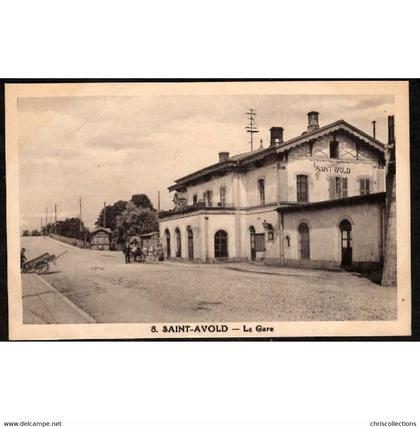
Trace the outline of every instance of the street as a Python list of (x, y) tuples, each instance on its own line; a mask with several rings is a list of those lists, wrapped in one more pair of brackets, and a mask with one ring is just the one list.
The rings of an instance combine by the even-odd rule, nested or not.
[(22, 275), (24, 318), (24, 323), (115, 323), (272, 321), (349, 320), (391, 320), (397, 317), (396, 301), (397, 288), (385, 288), (355, 274), (343, 272), (281, 268), (242, 263), (216, 264), (196, 264), (176, 262), (163, 262), (148, 264), (125, 264), (122, 252), (102, 252), (72, 247), (47, 237), (22, 237), (28, 260), (46, 252), (57, 255), (67, 250), (57, 261), (56, 265), (51, 264), (49, 273), (38, 276), (33, 273)]

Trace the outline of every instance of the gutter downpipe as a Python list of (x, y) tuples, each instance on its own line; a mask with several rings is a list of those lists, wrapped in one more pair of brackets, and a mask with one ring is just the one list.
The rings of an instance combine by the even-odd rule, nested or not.
[(284, 215), (282, 211), (280, 214), (280, 238), (280, 265), (283, 266), (284, 266)]
[(208, 263), (209, 263), (209, 250), (208, 246), (209, 244), (208, 227), (208, 223), (209, 217), (206, 215), (204, 218), (204, 232), (205, 250), (204, 254), (205, 256), (205, 262)]

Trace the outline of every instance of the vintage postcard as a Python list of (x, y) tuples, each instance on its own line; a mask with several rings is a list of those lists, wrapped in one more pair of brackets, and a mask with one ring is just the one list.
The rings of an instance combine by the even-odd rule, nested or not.
[(8, 275), (10, 338), (14, 340), (143, 338), (255, 338), (337, 336), (394, 336), (411, 334), (409, 111), (408, 107), (408, 81), (342, 81), (244, 82), (179, 82), (6, 84), (6, 123)]

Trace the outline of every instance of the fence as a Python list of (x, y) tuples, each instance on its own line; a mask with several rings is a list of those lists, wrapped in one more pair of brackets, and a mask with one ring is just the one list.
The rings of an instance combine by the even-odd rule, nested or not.
[(51, 233), (48, 235), (52, 238), (62, 242), (65, 243), (81, 248), (89, 248), (90, 246), (89, 242), (84, 242), (81, 240), (74, 238), (59, 235)]

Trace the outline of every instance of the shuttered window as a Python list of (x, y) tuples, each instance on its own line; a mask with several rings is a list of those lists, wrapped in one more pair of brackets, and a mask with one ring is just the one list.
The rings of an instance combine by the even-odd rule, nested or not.
[(348, 180), (347, 178), (339, 177), (329, 177), (329, 197), (330, 199), (334, 199), (343, 198), (348, 196)]
[(258, 188), (260, 200), (260, 204), (263, 205), (265, 204), (265, 185), (264, 180), (263, 178), (258, 180)]
[(222, 206), (222, 207), (226, 205), (226, 191), (225, 187), (220, 187), (220, 206)]
[(209, 190), (203, 193), (203, 197), (205, 204), (206, 207), (212, 207), (212, 200), (213, 192)]
[(370, 194), (370, 180), (368, 179), (360, 179), (360, 195), (365, 195)]
[(300, 202), (308, 202), (308, 177), (305, 175), (297, 175), (297, 201)]

